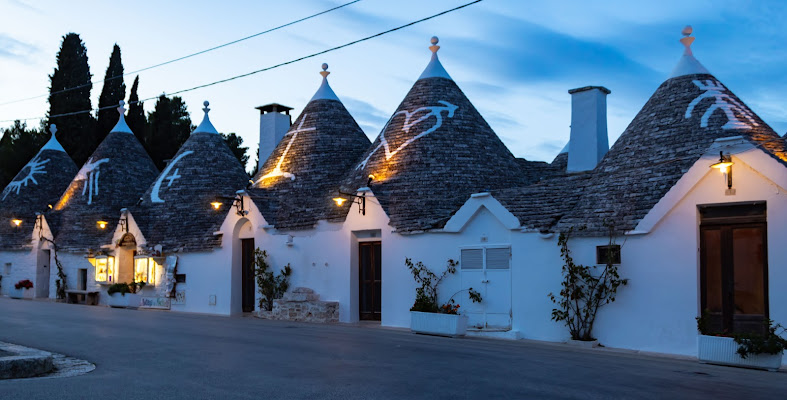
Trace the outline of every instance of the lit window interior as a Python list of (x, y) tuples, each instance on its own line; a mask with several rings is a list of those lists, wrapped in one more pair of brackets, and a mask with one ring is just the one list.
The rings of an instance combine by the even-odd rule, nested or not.
[(114, 257), (108, 256), (100, 256), (95, 258), (95, 282), (115, 282)]
[(139, 282), (144, 282), (148, 285), (155, 285), (159, 264), (151, 257), (135, 257), (134, 276), (134, 282), (141, 283)]

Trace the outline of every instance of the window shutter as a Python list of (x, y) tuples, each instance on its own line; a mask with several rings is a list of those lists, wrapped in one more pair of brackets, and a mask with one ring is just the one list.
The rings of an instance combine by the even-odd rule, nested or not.
[(461, 269), (465, 270), (470, 269), (483, 269), (483, 249), (461, 249)]
[(509, 269), (510, 265), (510, 248), (488, 248), (486, 251), (486, 269)]

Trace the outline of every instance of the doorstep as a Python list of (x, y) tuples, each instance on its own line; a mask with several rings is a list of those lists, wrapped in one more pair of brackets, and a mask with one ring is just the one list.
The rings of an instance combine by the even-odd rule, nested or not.
[(472, 337), (476, 337), (496, 339), (509, 340), (518, 340), (522, 339), (520, 331), (516, 330), (510, 330), (478, 329), (468, 329), (465, 335)]

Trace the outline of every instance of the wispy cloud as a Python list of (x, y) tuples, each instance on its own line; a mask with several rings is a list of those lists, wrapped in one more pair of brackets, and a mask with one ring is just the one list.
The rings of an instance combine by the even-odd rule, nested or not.
[(26, 62), (30, 60), (30, 57), (40, 51), (37, 47), (17, 40), (7, 35), (0, 33), (0, 58), (6, 58), (22, 62)]
[(386, 112), (377, 108), (373, 105), (365, 101), (349, 97), (343, 97), (342, 102), (367, 136), (373, 140), (379, 133), (383, 126), (387, 121), (389, 117)]

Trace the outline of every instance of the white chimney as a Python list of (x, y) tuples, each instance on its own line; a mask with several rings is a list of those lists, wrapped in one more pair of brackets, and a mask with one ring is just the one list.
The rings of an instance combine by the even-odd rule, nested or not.
[(567, 172), (580, 172), (594, 169), (609, 149), (606, 112), (606, 96), (612, 92), (603, 86), (587, 86), (567, 91), (572, 97), (572, 106), (570, 139), (568, 147), (568, 155)]
[(260, 112), (259, 168), (261, 168), (279, 142), (287, 132), (291, 125), (291, 117), (288, 112), (293, 108), (274, 103), (255, 108), (261, 111)]

